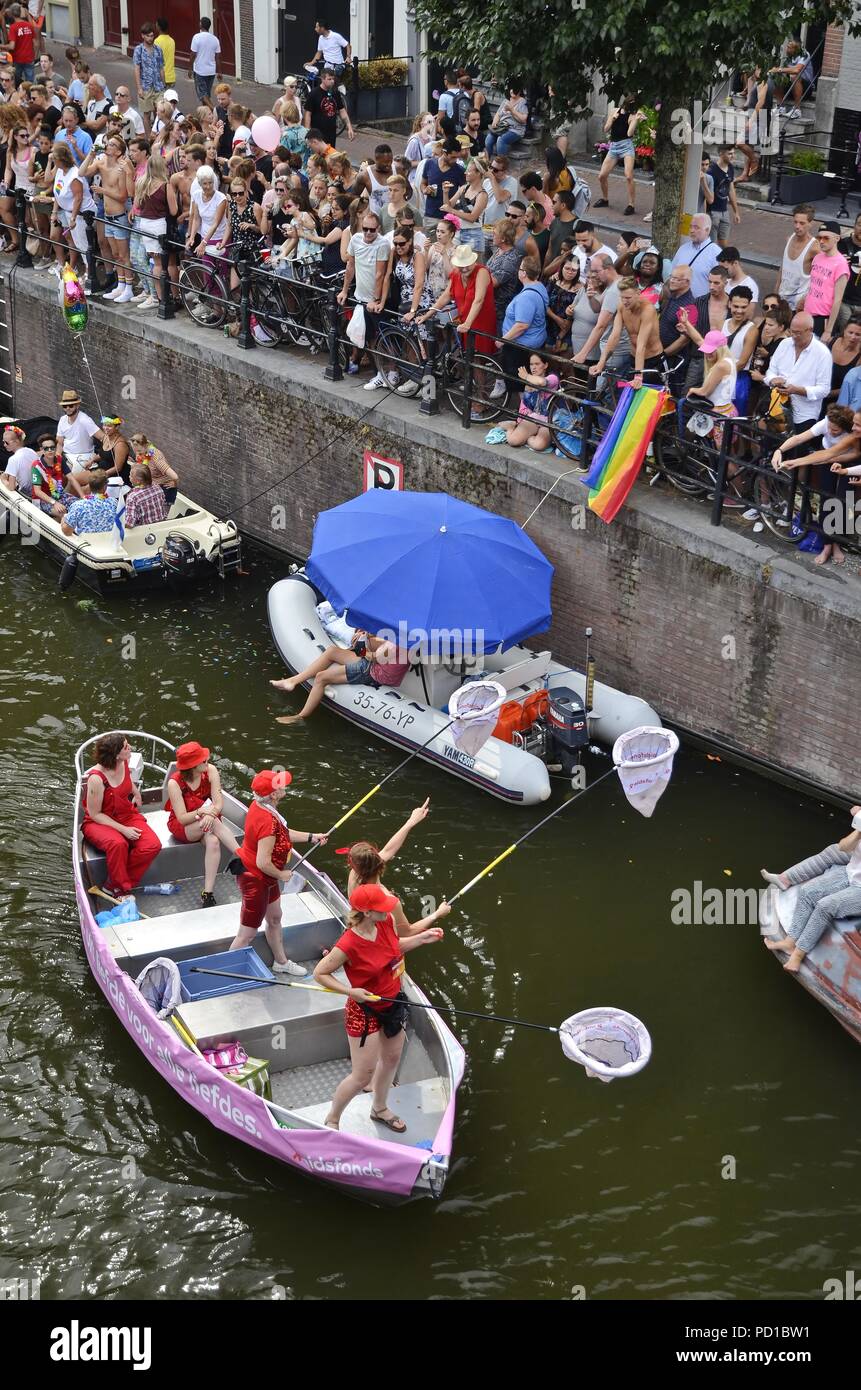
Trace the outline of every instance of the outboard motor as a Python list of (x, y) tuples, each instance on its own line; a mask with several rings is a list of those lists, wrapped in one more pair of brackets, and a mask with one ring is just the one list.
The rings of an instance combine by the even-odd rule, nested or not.
[(549, 707), (546, 715), (548, 755), (553, 761), (560, 763), (565, 774), (569, 774), (579, 765), (582, 751), (589, 743), (589, 738), (586, 711), (580, 696), (572, 689), (567, 687), (558, 687), (550, 691)]
[(180, 583), (192, 579), (196, 569), (198, 557), (191, 541), (187, 537), (171, 532), (166, 539), (161, 550), (161, 558), (166, 580), (171, 583)]

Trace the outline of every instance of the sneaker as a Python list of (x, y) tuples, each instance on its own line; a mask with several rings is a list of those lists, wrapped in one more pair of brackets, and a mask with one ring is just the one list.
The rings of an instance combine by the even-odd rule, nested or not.
[(406, 397), (411, 397), (417, 394), (420, 388), (419, 383), (414, 381), (408, 381), (397, 387), (397, 394)]
[(386, 389), (387, 383), (381, 373), (377, 373), (370, 381), (364, 384), (363, 388), (367, 391), (382, 389)]
[(356, 375), (359, 371), (359, 367), (357, 363), (350, 362), (346, 369), (347, 375)]
[(597, 208), (608, 207), (609, 203), (607, 199), (602, 198), (591, 204), (592, 207)]
[(801, 113), (799, 108), (794, 108), (788, 112), (788, 120), (799, 120), (801, 117)]
[(295, 345), (303, 347), (312, 347), (312, 340), (303, 334), (295, 339)]
[(386, 373), (386, 380), (383, 384), (393, 388), (397, 388), (401, 379), (400, 375), (397, 371), (391, 370)]
[(635, 206), (629, 204), (624, 210), (624, 215), (626, 216), (635, 215), (636, 211)]
[(133, 295), (131, 299), (127, 301), (137, 305), (149, 298), (148, 291), (142, 290)]
[(274, 975), (285, 974), (289, 974), (295, 976), (307, 976), (309, 972), (303, 967), (288, 959), (284, 964), (274, 963), (271, 968)]
[(756, 521), (759, 517), (759, 512), (757, 508), (750, 507), (742, 513), (743, 520)]
[(140, 310), (148, 310), (158, 306), (158, 301), (153, 297), (147, 295), (137, 303), (137, 308)]
[(500, 378), (494, 384), (489, 397), (492, 400), (498, 400), (507, 393), (507, 386), (505, 380)]
[(103, 300), (116, 300), (125, 288), (125, 284), (118, 284), (112, 289), (106, 292), (103, 292), (101, 296)]
[(119, 304), (131, 303), (132, 297), (131, 285), (125, 284), (120, 287), (119, 292), (113, 296), (114, 303)]
[(753, 525), (753, 531), (755, 534), (763, 532), (764, 528), (764, 523), (761, 521), (759, 521)]
[(61, 272), (59, 268), (55, 262), (51, 267), (50, 273), (56, 278), (59, 279), (61, 278)]

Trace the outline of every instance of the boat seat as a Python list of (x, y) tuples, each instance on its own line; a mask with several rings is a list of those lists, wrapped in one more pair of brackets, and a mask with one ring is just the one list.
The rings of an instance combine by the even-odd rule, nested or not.
[[(122, 924), (112, 928), (112, 950), (117, 942), (121, 952), (113, 951), (118, 965), (134, 977), (153, 959), (163, 955), (179, 961), (227, 950), (235, 937), (239, 926), (240, 902), (231, 903)], [(343, 930), (340, 922), (312, 891), (281, 896), (284, 948), (289, 958), (302, 961), (318, 957), (324, 946), (331, 946)], [(253, 943), (260, 956), (267, 964), (271, 962), (271, 952), (261, 929)]]
[(543, 680), (548, 676), (552, 659), (552, 653), (547, 651), (532, 655), (509, 666), (498, 670), (485, 667), (485, 675), (502, 686), (508, 693), (516, 688), (534, 681)]
[[(189, 844), (175, 838), (167, 829), (168, 813), (161, 808), (150, 810), (145, 804), (144, 813), (148, 824), (158, 836), (162, 847), (160, 854), (152, 861), (142, 879), (143, 884), (154, 883), (198, 876), (203, 872), (203, 848), (201, 842)], [(95, 886), (101, 886), (107, 879), (107, 866), (105, 853), (83, 839), (83, 856), (90, 883)], [(243, 833), (240, 827), (225, 817), (223, 822), (239, 840)], [(226, 847), (222, 845), (220, 868), (224, 868), (231, 857)]]
[(181, 1004), (176, 1012), (201, 1049), (212, 1048), (229, 1041), (239, 1041), (250, 1056), (267, 1059), (273, 1072), (331, 1061), (348, 1055), (348, 1044), (343, 1018), (345, 996), (314, 989), (299, 989), (276, 985)]

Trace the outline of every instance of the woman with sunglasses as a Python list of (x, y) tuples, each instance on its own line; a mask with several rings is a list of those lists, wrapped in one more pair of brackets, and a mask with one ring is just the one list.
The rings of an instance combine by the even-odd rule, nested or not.
[[(413, 228), (404, 223), (396, 227), (392, 240), (392, 247), (381, 296), (383, 303), (387, 300), (389, 288), (393, 278), (399, 284), (399, 301), (398, 312), (405, 323), (411, 324), (419, 313), (425, 314), (435, 302), (427, 277), (427, 263), (424, 254), (414, 246)], [(426, 345), (432, 331), (423, 320), (418, 322), (419, 349), (423, 359), (428, 358)], [(421, 387), (418, 381), (408, 379), (397, 386), (397, 394), (404, 396), (414, 396)]]
[(441, 213), (457, 215), (460, 224), (458, 236), (459, 244), (471, 247), (481, 254), (484, 250), (485, 237), (482, 222), (488, 199), (488, 193), (483, 185), (489, 174), (487, 162), (480, 157), (471, 160), (465, 169), (466, 181), (441, 206)]
[(0, 200), (0, 215), (8, 241), (4, 249), (9, 252), (18, 251), (17, 214), (14, 194), (9, 184), (9, 174), (11, 170), (11, 158), (17, 147), (16, 132), (25, 129), (23, 122), (23, 113), (18, 105), (11, 103), (0, 106), (0, 165), (6, 173), (6, 182)]
[(551, 351), (558, 352), (563, 351), (570, 336), (572, 317), (568, 310), (574, 304), (581, 292), (580, 263), (576, 255), (572, 254), (562, 264), (557, 272), (547, 281), (548, 297), (547, 319), (548, 323), (548, 335), (554, 345)]
[(107, 476), (119, 476), (127, 487), (131, 485), (130, 471), (131, 467), (130, 456), (131, 452), (129, 443), (121, 432), (123, 421), (120, 416), (101, 416), (102, 438), (95, 443), (95, 461), (89, 468), (104, 470)]
[(261, 206), (252, 202), (246, 184), (235, 177), (230, 180), (228, 201), (224, 231), (218, 248), (222, 255), (230, 248), (230, 286), (232, 290), (239, 286), (239, 278), (236, 266), (237, 259), (248, 259), (254, 262), (259, 261), (262, 220)]
[(319, 264), (322, 253), (322, 230), (319, 216), (310, 204), (308, 196), (303, 191), (291, 190), (285, 201), (285, 211), (291, 219), (284, 245), (285, 255), (290, 261), (310, 266)]
[(272, 190), (265, 195), (262, 205), (262, 213), (261, 230), (274, 250), (277, 251), (283, 246), (293, 217), (285, 210), (285, 204), (292, 191), (289, 177), (285, 175), (275, 175)]

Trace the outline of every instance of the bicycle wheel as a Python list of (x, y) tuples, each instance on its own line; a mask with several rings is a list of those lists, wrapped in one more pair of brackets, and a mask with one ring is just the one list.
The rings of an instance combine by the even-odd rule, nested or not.
[[(307, 299), (304, 323), (305, 337), (309, 339), (312, 354), (325, 354), (328, 358), (330, 325), (327, 304), (321, 296), (316, 295)], [(351, 356), (351, 344), (342, 336), (338, 338), (337, 359), (342, 371), (346, 371)]]
[(266, 330), (280, 343), (295, 344), (302, 331), (302, 306), (299, 296), (290, 284), (279, 279), (266, 281), (262, 277), (255, 280), (252, 287), (251, 302), (256, 316)]
[(754, 479), (752, 505), (758, 509), (762, 521), (776, 538), (789, 545), (797, 545), (805, 533), (806, 528), (792, 525), (793, 498), (795, 490), (793, 480), (787, 474), (774, 471), (773, 476), (761, 475)]
[[(495, 360), (482, 354), (475, 354), (473, 360), (473, 382), (471, 396), (471, 419), (479, 423), (489, 423), (498, 418), (507, 407), (509, 396), (509, 387)], [(466, 374), (466, 360), (461, 351), (455, 349), (445, 360), (444, 374), (446, 395), (453, 410), (463, 416)], [(504, 389), (495, 394), (500, 381)]]
[[(670, 426), (666, 431), (659, 426), (653, 437), (654, 461), (655, 470), (680, 492), (691, 497), (703, 497), (707, 490), (707, 482), (698, 471), (691, 473), (687, 468), (685, 455), (681, 448), (674, 426), (674, 421), (669, 421)], [(713, 486), (713, 475), (710, 484)]]
[(422, 356), (417, 335), (405, 329), (394, 325), (382, 327), (376, 342), (372, 347), (379, 358), (379, 369), (393, 389), (411, 382), (417, 386), (425, 371), (425, 360)]
[(219, 276), (210, 267), (199, 262), (184, 262), (180, 271), (178, 285), (184, 308), (193, 320), (202, 326), (221, 328), (227, 316), (227, 288)]
[(582, 459), (582, 436), (583, 414), (583, 406), (558, 395), (551, 402), (548, 412), (548, 427), (554, 447), (558, 453), (579, 464)]

